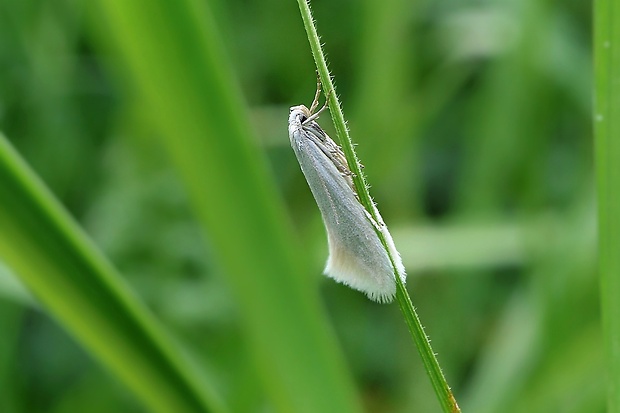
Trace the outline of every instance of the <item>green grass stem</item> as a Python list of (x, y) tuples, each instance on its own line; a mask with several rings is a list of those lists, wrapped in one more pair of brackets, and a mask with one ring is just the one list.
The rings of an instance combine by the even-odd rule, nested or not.
[[(366, 181), (361, 169), (361, 165), (354, 150), (338, 97), (330, 74), (310, 8), (309, 1), (305, 0), (298, 0), (299, 7), (319, 76), (328, 99), (330, 111), (337, 135), (348, 163), (349, 167), (353, 174), (353, 181), (360, 201), (378, 223), (383, 221), (371, 198)], [(399, 274), (395, 271), (395, 277), (397, 288), (396, 298), (410, 332), (438, 398), (444, 412), (449, 413), (461, 412), (446, 380), (427, 336)], [(393, 264), (394, 260), (387, 245), (385, 234), (377, 232)]]
[(598, 187), (599, 257), (599, 268), (603, 329), (607, 355), (608, 413), (620, 413), (620, 219), (620, 8), (616, 0), (596, 0), (594, 13), (595, 23), (594, 55), (595, 59), (595, 98), (594, 119), (595, 141), (595, 158)]

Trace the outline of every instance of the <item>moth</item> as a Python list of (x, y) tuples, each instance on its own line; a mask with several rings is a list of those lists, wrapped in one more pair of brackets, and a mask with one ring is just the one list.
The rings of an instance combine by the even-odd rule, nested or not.
[(323, 273), (339, 282), (364, 293), (372, 300), (382, 303), (391, 302), (396, 292), (394, 267), (377, 233), (383, 233), (397, 272), (404, 284), (406, 276), (402, 262), (388, 231), (373, 203), (374, 212), (379, 222), (370, 214), (360, 202), (352, 179), (353, 175), (342, 150), (325, 132), (316, 121), (327, 104), (317, 111), (320, 94), (320, 83), (315, 98), (310, 108), (303, 105), (290, 107), (288, 130), (291, 145), (308, 184), (321, 213), (328, 237), (329, 256)]

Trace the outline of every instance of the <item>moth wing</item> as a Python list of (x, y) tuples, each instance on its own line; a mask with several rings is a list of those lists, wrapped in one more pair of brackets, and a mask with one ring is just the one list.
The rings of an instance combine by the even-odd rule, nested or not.
[(345, 177), (317, 144), (316, 142), (307, 138), (301, 129), (294, 132), (291, 141), (294, 151), (321, 213), (327, 231), (329, 248), (329, 256), (324, 273), (337, 281), (367, 294), (370, 299), (380, 302), (390, 302), (395, 294), (394, 273), (388, 256), (364, 208), (359, 202), (353, 190)]

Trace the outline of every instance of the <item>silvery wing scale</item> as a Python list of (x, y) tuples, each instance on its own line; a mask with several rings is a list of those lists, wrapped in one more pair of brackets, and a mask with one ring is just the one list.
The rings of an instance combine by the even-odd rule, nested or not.
[[(365, 293), (372, 300), (384, 303), (392, 301), (396, 291), (394, 270), (384, 247), (376, 232), (380, 230), (384, 235), (398, 271), (404, 284), (406, 275), (400, 257), (393, 244), (392, 238), (383, 222), (377, 223), (359, 201), (352, 180), (352, 175), (342, 150), (322, 129), (315, 120), (320, 111), (314, 114), (306, 106), (291, 106), (288, 126), (290, 142), (321, 213), (328, 237), (329, 256), (324, 273), (338, 282)], [(375, 209), (377, 217), (381, 218)]]

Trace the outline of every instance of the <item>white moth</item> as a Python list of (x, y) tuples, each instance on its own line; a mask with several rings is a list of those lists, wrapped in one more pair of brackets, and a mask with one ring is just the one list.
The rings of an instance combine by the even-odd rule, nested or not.
[(290, 142), (301, 168), (320, 210), (328, 236), (329, 256), (324, 273), (335, 280), (364, 293), (372, 300), (383, 303), (392, 302), (396, 289), (393, 266), (377, 233), (383, 233), (398, 273), (404, 284), (406, 276), (400, 257), (394, 246), (392, 239), (376, 208), (374, 212), (380, 222), (376, 222), (359, 201), (352, 179), (352, 175), (342, 150), (322, 129), (315, 120), (325, 107), (315, 113), (320, 93), (319, 89), (310, 109), (303, 105), (291, 107), (288, 124)]

